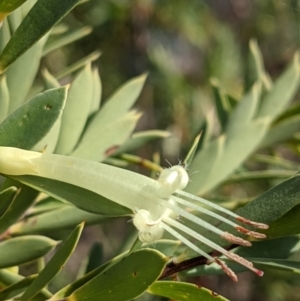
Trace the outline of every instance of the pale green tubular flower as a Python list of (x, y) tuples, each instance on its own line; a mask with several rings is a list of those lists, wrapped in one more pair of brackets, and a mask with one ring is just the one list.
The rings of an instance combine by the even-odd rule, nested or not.
[[(8, 176), (31, 175), (43, 177), (68, 183), (97, 193), (119, 204), (131, 209), (134, 213), (133, 218), (133, 223), (139, 232), (139, 239), (145, 243), (154, 243), (163, 236), (164, 231), (166, 231), (194, 251), (208, 259), (208, 262), (215, 262), (236, 282), (238, 276), (219, 259), (208, 254), (199, 248), (192, 240), (198, 241), (204, 244), (253, 271), (261, 277), (263, 272), (255, 268), (252, 263), (227, 250), (180, 222), (178, 217), (182, 217), (191, 222), (221, 236), (225, 240), (231, 243), (246, 246), (251, 246), (250, 242), (242, 238), (223, 231), (186, 210), (188, 208), (200, 212), (227, 224), (237, 231), (245, 235), (260, 239), (265, 238), (265, 235), (248, 229), (216, 213), (215, 211), (227, 214), (238, 222), (246, 224), (259, 229), (268, 229), (267, 225), (251, 221), (199, 197), (183, 191), (189, 181), (189, 177), (184, 167), (177, 165), (162, 171), (159, 178), (155, 180), (133, 172), (104, 164), (66, 156), (28, 151), (7, 147), (0, 147), (0, 173)], [(214, 212), (206, 209), (210, 207)]]

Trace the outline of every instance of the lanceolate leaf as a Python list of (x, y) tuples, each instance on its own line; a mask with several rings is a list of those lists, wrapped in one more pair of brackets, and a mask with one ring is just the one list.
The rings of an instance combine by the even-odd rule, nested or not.
[(89, 63), (76, 77), (74, 81), (73, 81), (69, 90), (65, 108), (64, 109), (61, 121), (61, 128), (58, 143), (56, 149), (56, 153), (69, 155), (72, 151), (77, 143), (87, 120), (92, 99), (93, 84), (92, 75), (91, 65)]
[(67, 0), (63, 1), (59, 0), (39, 0), (33, 7), (8, 43), (4, 50), (0, 55), (0, 74), (13, 62), (21, 55), (36, 43), (41, 38), (59, 21), (80, 1), (78, 0)]
[(115, 155), (132, 151), (154, 140), (159, 139), (166, 138), (170, 136), (170, 133), (166, 131), (154, 130), (147, 130), (149, 131), (136, 132), (119, 148), (118, 148), (114, 154)]
[(299, 78), (300, 72), (299, 53), (297, 53), (294, 58), (291, 64), (283, 74), (276, 80), (272, 89), (265, 96), (262, 100), (258, 115), (257, 116), (258, 118), (267, 117), (271, 117), (273, 120), (279, 116), (283, 111), (289, 105), (298, 89), (300, 83)]
[(135, 127), (141, 115), (141, 114), (134, 111), (131, 111), (120, 118), (120, 119), (110, 123), (102, 128), (88, 128), (77, 148), (75, 150), (71, 155), (79, 158), (86, 159), (94, 161), (102, 161), (108, 157), (114, 154), (115, 150), (126, 141), (131, 134)]
[(62, 201), (66, 201), (71, 203), (77, 207), (88, 212), (112, 216), (116, 216), (131, 215), (132, 211), (127, 208), (113, 202), (100, 195), (86, 189), (66, 183), (49, 179), (39, 177), (31, 176), (20, 176), (15, 179), (39, 191), (45, 192), (50, 196)]
[(205, 288), (200, 287), (196, 285), (188, 283), (171, 281), (158, 281), (153, 283), (147, 291), (153, 294), (165, 297), (169, 299), (180, 301), (200, 301), (198, 300), (205, 301), (230, 301), (222, 296), (212, 291)]
[(250, 219), (269, 224), (275, 221), (289, 211), (289, 210), (300, 202), (300, 173), (288, 179), (276, 186), (272, 188), (260, 196), (250, 203), (245, 206), (241, 208), (237, 211), (240, 215)]
[[(21, 185), (17, 182), (13, 181), (9, 179), (6, 179), (2, 188), (14, 186), (17, 187), (21, 190), (17, 195), (12, 202), (3, 205), (7, 205), (5, 212), (3, 212), (0, 218), (0, 234), (7, 230), (10, 226), (17, 222), (20, 218), (33, 203), (37, 195), (37, 191), (27, 186)], [(3, 207), (0, 209), (4, 209)]]
[(10, 97), (9, 92), (7, 85), (6, 77), (4, 75), (0, 77), (0, 123), (7, 117), (9, 108), (9, 101)]
[(102, 93), (102, 85), (98, 70), (97, 68), (96, 68), (92, 70), (92, 72), (93, 80), (92, 78), (93, 84), (92, 99), (90, 107), (89, 115), (91, 115), (98, 111), (100, 106)]
[(37, 73), (40, 63), (40, 59), (43, 47), (48, 37), (48, 35), (44, 37), (37, 43), (27, 52), (21, 56), (10, 66), (9, 70), (5, 73), (7, 77), (7, 83), (10, 93), (10, 98), (9, 113), (12, 113), (22, 105), (23, 105), (33, 83)]
[(8, 21), (6, 17), (3, 22), (1, 27), (0, 28), (0, 51), (2, 51), (7, 43), (11, 37), (10, 27)]
[[(6, 287), (6, 289), (1, 290), (0, 295), (0, 300), (5, 300), (10, 299), (14, 296), (18, 295), (25, 290), (28, 285), (35, 279), (35, 276), (30, 277), (26, 278), (18, 274), (7, 269), (0, 269), (0, 283), (2, 287)], [(30, 301), (42, 301), (50, 298), (51, 294), (48, 290), (44, 289)]]
[(287, 260), (278, 259), (258, 258), (246, 258), (249, 260), (262, 268), (271, 268), (279, 270), (283, 270), (293, 272), (299, 274), (300, 274), (300, 263), (299, 261)]
[(270, 224), (270, 228), (268, 230), (264, 231), (268, 237), (269, 238), (273, 238), (285, 236), (293, 234), (299, 234), (300, 232), (300, 222), (299, 224), (300, 216), (300, 204), (298, 204), (298, 205), (289, 210), (287, 213), (274, 222)]
[(225, 130), (229, 117), (230, 106), (227, 98), (219, 83), (216, 79), (213, 79), (209, 82), (211, 83), (214, 95), (215, 105), (216, 106), (219, 123), (223, 131)]
[(165, 257), (160, 253), (154, 250), (147, 249), (144, 249), (131, 253), (117, 263), (98, 275), (81, 287), (73, 292), (73, 294), (65, 299), (65, 301), (83, 301), (87, 300), (92, 301), (122, 301), (134, 299), (140, 295), (158, 278), (164, 267), (167, 261)]
[(34, 275), (27, 277), (16, 283), (0, 291), (0, 300), (7, 300), (11, 299), (16, 296), (23, 292), (28, 286), (36, 277), (35, 275), (33, 276)]
[(27, 0), (2, 0), (0, 3), (0, 21), (1, 21), (10, 13), (16, 9), (26, 1)]
[(20, 237), (8, 239), (8, 240), (0, 242), (0, 268), (4, 268), (9, 267), (20, 265), (34, 260), (39, 258), (45, 255), (57, 245), (57, 242), (43, 236), (37, 236), (29, 235)]
[(67, 31), (64, 35), (57, 37), (59, 38), (52, 39), (46, 44), (44, 49), (43, 52), (43, 56), (56, 49), (58, 49), (81, 38), (91, 33), (92, 29), (92, 28), (87, 26), (75, 30), (70, 32), (71, 31)]
[(88, 64), (98, 59), (101, 54), (99, 51), (95, 51), (80, 60), (69, 66), (64, 69), (57, 74), (56, 73), (56, 77), (58, 80), (63, 78), (68, 75), (75, 72)]
[(7, 118), (5, 120), (0, 126), (0, 146), (11, 146), (26, 149), (30, 149), (49, 132), (54, 123), (61, 114), (65, 101), (67, 93), (67, 88), (65, 87), (56, 89), (52, 89), (38, 95), (30, 101), (25, 104)]
[(270, 130), (268, 134), (265, 138), (260, 145), (260, 148), (270, 147), (277, 144), (287, 141), (293, 138), (296, 133), (300, 131), (300, 114), (284, 119), (274, 125)]
[(69, 236), (63, 243), (45, 267), (39, 274), (37, 278), (32, 282), (25, 292), (21, 297), (21, 300), (27, 300), (32, 298), (38, 293), (57, 275), (73, 252), (77, 244), (81, 234), (84, 224), (82, 223), (76, 227)]
[(72, 206), (65, 205), (60, 208), (53, 210), (27, 218), (22, 221), (11, 226), (9, 230), (10, 235), (38, 234), (47, 232), (56, 231), (63, 229), (69, 229), (74, 227), (80, 223), (80, 222), (85, 221), (87, 225), (92, 224), (98, 223), (104, 220), (106, 218), (101, 215), (89, 213)]
[[(191, 166), (191, 169), (197, 171), (191, 178), (192, 182), (189, 184), (187, 189), (192, 192), (205, 193), (214, 187), (222, 181), (235, 169), (244, 161), (246, 157), (250, 155), (259, 144), (267, 131), (269, 123), (268, 119), (260, 120), (241, 125), (229, 134), (226, 133), (207, 145), (196, 154)], [(200, 183), (200, 185), (194, 183)]]
[(127, 255), (127, 253), (122, 253), (104, 264), (88, 273), (82, 277), (78, 279), (72, 283), (64, 287), (55, 294), (51, 299), (51, 301), (54, 300), (60, 300), (65, 297), (70, 296), (73, 292), (79, 288), (80, 288), (91, 280), (98, 275), (102, 274), (105, 271), (110, 267), (114, 265)]
[(13, 186), (10, 187), (0, 192), (0, 220), (1, 218), (8, 208), (9, 208), (13, 201), (16, 196), (17, 192), (17, 188)]
[(272, 86), (272, 81), (269, 76), (265, 71), (262, 55), (257, 43), (256, 40), (251, 40), (249, 44), (250, 49), (254, 62), (255, 66), (256, 76), (255, 81), (257, 80), (261, 82), (264, 86), (266, 90), (270, 90)]
[(96, 129), (103, 128), (121, 118), (125, 114), (127, 113), (139, 96), (143, 87), (144, 83), (146, 79), (146, 75), (142, 75), (138, 77), (131, 80), (120, 87), (107, 101), (103, 106), (99, 112), (95, 115), (88, 128), (86, 132), (93, 131)]

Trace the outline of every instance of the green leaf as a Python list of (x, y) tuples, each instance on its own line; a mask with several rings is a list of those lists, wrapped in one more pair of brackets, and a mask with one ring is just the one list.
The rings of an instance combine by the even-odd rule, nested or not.
[(25, 278), (24, 277), (18, 274), (14, 271), (13, 273), (11, 270), (12, 269), (0, 269), (0, 282), (1, 286), (2, 286), (6, 287), (18, 282)]
[(256, 154), (251, 157), (251, 160), (253, 160), (253, 161), (275, 166), (280, 167), (284, 169), (295, 169), (299, 170), (300, 168), (300, 164), (299, 164), (294, 161), (289, 160), (281, 158), (280, 156), (273, 156), (258, 154)]
[(36, 3), (18, 28), (0, 55), (0, 73), (4, 72), (5, 69), (20, 56), (35, 44), (40, 39), (57, 23), (80, 1), (78, 0), (67, 0), (63, 1), (57, 0), (38, 0)]
[[(30, 283), (34, 278), (36, 276), (26, 278), (10, 271), (11, 270), (5, 269), (0, 269), (0, 283), (2, 287), (7, 287), (0, 291), (0, 300), (11, 299), (10, 297), (15, 296), (22, 292)], [(50, 298), (52, 295), (48, 290), (44, 289), (37, 295), (37, 296), (30, 300), (33, 301), (43, 301)], [(30, 281), (26, 280), (30, 278)]]
[(0, 192), (0, 219), (9, 207), (10, 207), (16, 196), (18, 191), (16, 187), (12, 186)]
[(4, 121), (8, 114), (9, 107), (9, 103), (10, 97), (6, 79), (7, 78), (3, 75), (4, 76), (0, 76), (0, 124)]
[(121, 118), (125, 115), (132, 106), (137, 99), (140, 94), (147, 76), (144, 74), (127, 82), (118, 89), (106, 102), (98, 113), (96, 114), (91, 122), (87, 131), (95, 131), (95, 129), (101, 129)]
[(200, 301), (198, 300), (205, 301), (216, 301), (221, 300), (225, 301), (229, 299), (224, 298), (226, 297), (221, 296), (214, 292), (205, 288), (200, 287), (196, 285), (188, 283), (171, 281), (158, 281), (153, 283), (147, 291), (153, 294), (165, 297), (173, 300), (182, 301)]
[[(61, 114), (45, 137), (44, 135), (44, 137), (31, 149), (37, 151), (44, 150), (44, 151), (49, 153), (53, 153), (56, 147), (58, 140), (60, 131), (61, 123)], [(45, 69), (42, 72), (42, 73), (44, 80), (46, 89), (48, 89), (59, 88), (60, 86), (59, 82)]]
[(122, 153), (130, 152), (157, 139), (166, 138), (170, 136), (170, 133), (166, 131), (156, 130), (148, 130), (146, 131), (136, 132), (122, 145), (118, 148), (114, 154), (115, 156)]
[(288, 236), (284, 237), (259, 241), (252, 241), (252, 248), (239, 247), (233, 251), (240, 256), (245, 257), (259, 257), (276, 259), (286, 259), (300, 250), (300, 241), (299, 237), (295, 236)]
[[(44, 213), (63, 208), (66, 204), (58, 200), (51, 197), (47, 197), (40, 200), (33, 205), (35, 206), (31, 208), (30, 211), (26, 217), (31, 217), (35, 215), (44, 214)], [(78, 223), (76, 225), (80, 223), (78, 221)]]
[(77, 244), (81, 234), (84, 224), (85, 223), (81, 223), (81, 224), (77, 226), (63, 243), (45, 267), (39, 274), (37, 278), (32, 282), (20, 299), (23, 300), (29, 300), (42, 290), (60, 271), (66, 262), (73, 252)]
[(59, 88), (60, 87), (60, 83), (57, 80), (47, 69), (43, 69), (42, 72), (43, 79), (45, 84), (46, 90), (55, 88)]
[(63, 109), (67, 93), (67, 87), (63, 87), (61, 88), (49, 90), (43, 93), (38, 95), (30, 101), (25, 104), (7, 118), (0, 126), (0, 146), (11, 146), (26, 149), (30, 149), (47, 134), (57, 119), (61, 114), (62, 109)]
[(298, 234), (300, 233), (300, 222), (299, 224), (300, 216), (300, 205), (297, 205), (291, 209), (285, 214), (277, 220), (275, 222), (271, 223), (269, 229), (265, 231), (263, 231), (268, 237), (269, 238), (273, 238), (285, 236), (287, 235)]
[(210, 84), (212, 85), (213, 93), (214, 95), (215, 105), (217, 112), (219, 123), (223, 131), (225, 130), (229, 117), (230, 107), (229, 102), (225, 94), (222, 90), (220, 86), (220, 84), (217, 79), (214, 78), (210, 80)]
[(193, 144), (190, 149), (186, 157), (183, 162), (185, 166), (189, 167), (189, 166), (193, 160), (195, 154), (201, 137), (201, 132), (194, 140)]
[(66, 298), (65, 301), (82, 301), (86, 300), (93, 301), (99, 301), (103, 300), (108, 301), (121, 301), (130, 300), (139, 296), (158, 278), (166, 263), (166, 258), (160, 253), (156, 251), (148, 249), (144, 249), (131, 253), (117, 263), (98, 275), (81, 287), (74, 291), (72, 295)]
[(102, 265), (103, 261), (104, 254), (103, 245), (100, 243), (94, 243), (91, 248), (90, 253), (89, 251), (88, 261), (86, 265), (85, 274), (90, 272)]
[[(192, 181), (186, 189), (190, 192), (194, 192), (200, 194), (204, 193), (210, 190), (220, 183), (242, 163), (257, 147), (265, 135), (267, 131), (269, 123), (268, 119), (262, 120), (264, 119), (244, 124), (240, 124), (236, 129), (231, 128), (231, 131), (221, 136), (200, 150), (200, 152), (196, 154), (190, 168), (197, 171), (197, 173), (193, 174)], [(200, 190), (199, 185), (193, 183), (201, 183)]]
[(254, 84), (249, 92), (245, 94), (231, 115), (228, 124), (227, 131), (232, 132), (242, 124), (249, 123), (253, 120), (255, 120), (255, 116), (257, 112), (258, 108), (260, 104), (261, 92), (261, 84), (259, 83), (255, 83), (257, 84)]
[(202, 148), (203, 148), (208, 145), (212, 138), (214, 129), (214, 117), (212, 113), (208, 113), (205, 117), (205, 121), (201, 127), (200, 132), (201, 134), (199, 142), (194, 154), (193, 159), (196, 154), (202, 150)]
[(45, 46), (44, 50), (43, 51), (43, 56), (47, 55), (49, 53), (54, 50), (62, 48), (62, 47), (82, 38), (90, 34), (92, 30), (92, 28), (88, 26), (86, 26), (72, 31), (68, 31), (64, 34), (55, 39), (50, 40)]
[(101, 81), (98, 70), (96, 68), (92, 70), (93, 82), (93, 87), (91, 104), (90, 108), (89, 115), (91, 115), (98, 111), (100, 106), (101, 100), (102, 90), (102, 86)]
[(8, 19), (6, 18), (3, 22), (1, 27), (0, 28), (0, 51), (2, 51), (7, 43), (10, 39), (11, 38), (11, 34), (9, 26)]
[(283, 270), (300, 274), (300, 262), (298, 261), (287, 260), (279, 259), (271, 259), (271, 260), (267, 258), (246, 258), (262, 268), (272, 268), (278, 270)]
[(28, 51), (21, 56), (10, 66), (9, 70), (5, 73), (7, 77), (7, 83), (10, 93), (10, 100), (9, 113), (13, 112), (25, 103), (26, 97), (29, 92), (37, 73), (40, 64), (40, 60), (42, 52), (43, 47), (46, 41), (48, 36), (44, 37)]
[[(21, 216), (25, 213), (27, 209), (31, 207), (37, 195), (37, 191), (33, 190), (32, 188), (21, 185), (17, 182), (8, 179), (4, 182), (4, 188), (14, 186), (22, 189), (20, 191), (18, 194), (6, 209), (6, 211), (1, 215), (0, 220), (0, 234), (2, 233), (19, 220)], [(8, 203), (5, 204), (8, 205)]]
[(259, 118), (268, 117), (272, 117), (273, 120), (279, 116), (287, 107), (289, 105), (298, 89), (300, 83), (299, 78), (299, 71), (300, 67), (299, 60), (299, 52), (294, 57), (293, 61), (290, 67), (276, 80), (272, 89), (265, 96), (262, 100), (261, 105), (257, 117)]
[[(54, 295), (50, 300), (59, 300), (70, 295), (77, 289), (81, 287), (96, 276), (102, 273), (112, 266), (121, 261), (121, 259), (128, 255), (128, 251), (127, 251), (115, 257), (101, 266), (93, 270), (79, 279), (63, 288)], [(155, 245), (155, 249), (160, 252), (161, 252), (167, 256), (172, 256), (181, 244), (180, 242), (172, 240), (159, 240)], [(144, 244), (142, 248), (153, 248), (153, 245), (148, 244)]]
[(260, 145), (260, 148), (264, 148), (273, 146), (273, 145), (287, 141), (293, 138), (296, 133), (300, 131), (300, 115), (296, 115), (291, 117), (290, 118), (284, 119), (274, 125), (270, 130), (268, 134), (265, 138)]
[(63, 229), (69, 229), (74, 227), (80, 223), (80, 222), (85, 221), (87, 225), (98, 223), (106, 219), (103, 216), (96, 214), (89, 213), (72, 206), (63, 205), (62, 207), (43, 213), (27, 218), (11, 226), (9, 230), (10, 235), (38, 234), (47, 232), (56, 231)]
[[(8, 287), (0, 291), (0, 300), (6, 300), (11, 299), (23, 292), (28, 286), (36, 277), (36, 275), (32, 275), (32, 276), (27, 277), (16, 283), (11, 285)], [(51, 297), (51, 296), (52, 295), (48, 296)]]
[(16, 9), (26, 1), (27, 0), (2, 0), (0, 3), (0, 21), (1, 21), (10, 13)]
[(14, 178), (15, 179), (37, 190), (45, 193), (59, 200), (69, 202), (81, 209), (89, 212), (112, 216), (121, 216), (133, 214), (131, 210), (107, 199), (98, 194), (74, 185), (54, 180), (39, 177), (31, 176), (19, 176)]
[(117, 263), (129, 253), (125, 252), (115, 257), (109, 261), (80, 278), (59, 290), (51, 299), (51, 301), (56, 300), (60, 300), (70, 295), (76, 290), (84, 285), (92, 279), (98, 275), (102, 273), (110, 267)]
[[(14, 33), (17, 29), (21, 23), (23, 19), (22, 9), (20, 6), (20, 8), (15, 10), (12, 14), (10, 14), (7, 18), (9, 22), (10, 27), (12, 35), (14, 34)], [(28, 2), (30, 2), (29, 0)]]
[(126, 141), (131, 134), (135, 127), (141, 115), (135, 111), (131, 111), (114, 122), (110, 123), (102, 128), (98, 127), (96, 128), (94, 123), (89, 125), (78, 146), (75, 150), (71, 155), (71, 156), (98, 162), (102, 161), (113, 154), (116, 149)]
[(151, 244), (144, 244), (143, 243), (142, 248), (151, 248), (156, 250), (162, 253), (166, 256), (172, 257), (179, 248), (182, 247), (182, 243), (181, 242), (177, 240), (165, 239), (161, 239), (156, 242), (155, 245)]
[(93, 52), (80, 60), (79, 60), (73, 64), (67, 67), (54, 76), (59, 80), (77, 71), (88, 64), (91, 63), (99, 58), (101, 54), (101, 52), (97, 51), (95, 51)]
[(297, 170), (276, 170), (278, 169), (273, 170), (269, 169), (270, 170), (254, 171), (246, 172), (242, 172), (229, 176), (224, 182), (224, 184), (235, 183), (245, 181), (255, 180), (268, 179), (286, 179), (290, 177), (295, 175), (297, 172)]
[(238, 214), (247, 218), (253, 220), (269, 224), (275, 221), (289, 211), (289, 210), (300, 202), (300, 173), (284, 181), (278, 185), (272, 188), (251, 202), (245, 206), (237, 210)]
[(57, 242), (46, 237), (40, 236), (29, 235), (25, 236), (13, 238), (0, 242), (0, 268), (4, 268), (11, 267), (26, 263), (32, 261), (41, 257), (45, 255), (54, 248), (57, 244)]
[(259, 48), (256, 40), (252, 39), (251, 38), (249, 45), (250, 50), (254, 61), (256, 74), (256, 80), (257, 80), (263, 83), (266, 89), (266, 90), (270, 90), (272, 87), (272, 81), (269, 76), (265, 71), (264, 63), (263, 62), (263, 58), (261, 52)]
[(93, 86), (93, 80), (91, 66), (89, 63), (76, 77), (72, 83), (69, 90), (65, 108), (64, 109), (61, 122), (61, 128), (59, 137), (56, 149), (56, 153), (63, 154), (70, 154), (74, 148), (78, 141), (80, 137), (85, 126), (87, 120), (92, 99)]

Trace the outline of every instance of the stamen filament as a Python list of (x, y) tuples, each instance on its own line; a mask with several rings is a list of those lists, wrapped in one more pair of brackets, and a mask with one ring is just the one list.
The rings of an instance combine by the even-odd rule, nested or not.
[(176, 193), (180, 195), (184, 196), (193, 200), (199, 202), (217, 210), (227, 214), (235, 218), (239, 221), (243, 223), (248, 224), (254, 227), (261, 229), (267, 229), (269, 228), (268, 225), (261, 223), (254, 222), (240, 216), (231, 211), (228, 210), (220, 206), (213, 203), (202, 198), (191, 194), (181, 190), (176, 190)]
[(178, 222), (167, 217), (163, 219), (164, 221), (191, 236), (219, 252), (227, 257), (244, 266), (256, 273), (257, 275), (262, 276), (263, 272), (253, 267), (253, 264), (245, 259), (237, 255), (226, 250), (215, 243), (206, 238), (193, 230)]
[[(163, 199), (160, 200), (161, 204), (162, 203), (168, 208), (179, 214), (179, 215), (184, 217), (188, 219), (198, 225), (221, 236), (223, 238), (227, 240), (227, 236), (225, 232), (219, 229), (205, 221), (175, 205), (171, 204), (167, 201)], [(245, 240), (239, 238), (233, 243), (240, 244), (245, 246), (249, 246), (249, 242)], [(230, 242), (232, 242), (232, 237), (230, 237)]]
[(168, 232), (176, 238), (178, 239), (188, 247), (201, 255), (206, 258), (211, 262), (214, 262), (219, 265), (222, 269), (233, 281), (237, 282), (238, 280), (237, 276), (236, 275), (224, 262), (217, 258), (211, 256), (199, 248), (179, 233), (172, 228), (166, 224), (162, 222), (162, 227)]
[(193, 203), (186, 200), (184, 200), (173, 195), (172, 200), (173, 200), (183, 205), (191, 208), (195, 210), (215, 218), (231, 226), (237, 230), (237, 231), (247, 235), (252, 236), (256, 238), (264, 238), (267, 236), (266, 235), (252, 231), (249, 230), (240, 226), (228, 219), (222, 216), (202, 207), (198, 206)]
[(211, 256), (199, 248), (194, 244), (187, 239), (182, 235), (166, 224), (167, 223), (162, 222), (161, 225), (164, 229), (187, 246), (204, 257), (208, 259), (210, 261), (214, 261), (214, 257)]

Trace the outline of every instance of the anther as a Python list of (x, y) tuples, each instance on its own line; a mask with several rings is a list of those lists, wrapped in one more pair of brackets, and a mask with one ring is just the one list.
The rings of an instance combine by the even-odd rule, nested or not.
[(248, 219), (244, 218), (240, 216), (236, 217), (237, 220), (245, 224), (246, 224), (250, 225), (259, 229), (268, 229), (269, 227), (269, 226), (263, 223), (260, 223), (252, 221)]
[(256, 232), (254, 231), (252, 231), (240, 226), (238, 226), (234, 228), (237, 230), (237, 231), (246, 235), (248, 235), (255, 238), (259, 239), (263, 239), (267, 237), (265, 234)]
[(222, 269), (234, 282), (238, 282), (238, 279), (235, 273), (222, 261), (217, 258), (214, 258), (214, 260)]
[(243, 246), (249, 246), (249, 247), (251, 246), (251, 242), (250, 242), (239, 237), (237, 237), (227, 232), (225, 232), (222, 234), (222, 238), (223, 238), (228, 241), (232, 243), (237, 244)]

